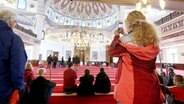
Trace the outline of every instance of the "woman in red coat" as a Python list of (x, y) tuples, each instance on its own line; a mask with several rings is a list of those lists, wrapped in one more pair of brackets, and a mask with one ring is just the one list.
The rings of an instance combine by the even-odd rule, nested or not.
[(27, 63), (25, 68), (24, 79), (25, 82), (28, 88), (28, 92), (29, 90), (30, 85), (31, 81), (35, 78), (34, 77), (33, 67), (31, 63)]
[(179, 75), (175, 75), (173, 79), (174, 86), (172, 86), (166, 87), (168, 91), (168, 93), (172, 94), (174, 97), (175, 98), (173, 102), (175, 104), (184, 104), (184, 80), (183, 76)]
[(109, 55), (115, 57), (119, 57), (118, 65), (118, 69), (116, 77), (116, 81), (114, 93), (114, 96), (117, 101), (123, 104), (162, 104), (162, 94), (157, 77), (155, 70), (156, 68), (155, 63), (157, 55), (159, 52), (158, 40), (155, 28), (149, 23), (146, 20), (145, 16), (139, 11), (134, 11), (130, 13), (129, 13), (126, 20), (125, 19), (125, 24), (128, 34), (123, 36), (120, 38), (119, 33), (124, 34), (124, 31), (120, 30), (116, 30), (114, 34), (115, 34), (114, 40), (112, 42), (109, 48)]

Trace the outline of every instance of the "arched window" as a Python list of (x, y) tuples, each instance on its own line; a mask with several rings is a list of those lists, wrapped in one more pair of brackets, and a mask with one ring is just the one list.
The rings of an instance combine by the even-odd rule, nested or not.
[(53, 11), (51, 11), (49, 17), (51, 20), (54, 20), (55, 16), (55, 12)]
[(60, 19), (60, 23), (63, 24), (64, 24), (65, 20), (65, 17), (61, 16)]
[(100, 21), (103, 23), (103, 26), (107, 26), (107, 23), (105, 19)]
[(104, 38), (104, 36), (101, 32), (98, 36), (98, 39), (101, 41), (99, 42), (103, 42)]
[(84, 21), (82, 21), (82, 27), (85, 27), (86, 26), (86, 22)]
[(20, 9), (26, 10), (27, 5), (27, 1), (25, 0), (18, 0), (17, 3), (17, 8)]
[(92, 21), (94, 22), (92, 23), (94, 28), (98, 27), (97, 26), (96, 21)]
[(70, 23), (72, 23), (69, 25), (73, 25), (71, 26), (75, 25), (75, 20), (72, 19)]

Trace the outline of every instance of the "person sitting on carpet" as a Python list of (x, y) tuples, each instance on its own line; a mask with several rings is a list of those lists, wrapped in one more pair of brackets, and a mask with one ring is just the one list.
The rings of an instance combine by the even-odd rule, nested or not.
[(64, 93), (68, 94), (72, 93), (76, 91), (77, 86), (75, 82), (76, 78), (77, 78), (77, 74), (76, 71), (74, 71), (72, 67), (73, 67), (73, 63), (69, 63), (68, 65), (68, 69), (64, 71), (64, 86), (63, 87)]
[(96, 78), (94, 88), (95, 86), (95, 92), (102, 93), (109, 93), (110, 91), (111, 85), (108, 75), (104, 72), (104, 68), (101, 68), (99, 73), (98, 73)]
[(168, 93), (174, 96), (174, 100), (173, 100), (172, 104), (184, 104), (184, 80), (183, 76), (179, 75), (175, 75), (173, 79), (174, 86), (172, 86), (166, 87), (167, 93)]
[(38, 71), (39, 77), (38, 77), (34, 80), (32, 82), (30, 86), (29, 100), (28, 104), (47, 104), (49, 97), (51, 96), (52, 90), (56, 85), (57, 84), (48, 80), (43, 77), (45, 72), (46, 71), (42, 68), (41, 67)]
[(94, 95), (94, 88), (93, 83), (94, 79), (93, 75), (90, 75), (90, 73), (89, 69), (86, 69), (85, 71), (85, 75), (81, 77), (80, 78), (80, 84), (77, 89), (77, 95), (82, 96), (87, 96)]

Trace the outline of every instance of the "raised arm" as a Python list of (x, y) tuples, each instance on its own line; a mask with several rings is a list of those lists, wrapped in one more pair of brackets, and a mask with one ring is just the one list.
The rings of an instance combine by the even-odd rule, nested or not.
[(114, 35), (115, 33), (115, 36), (110, 46), (109, 48), (108, 46), (108, 54), (111, 56), (115, 57), (119, 57), (123, 55), (126, 51), (126, 49), (122, 46), (120, 45), (121, 41), (119, 38), (120, 38), (119, 34), (121, 34), (117, 31), (115, 31)]

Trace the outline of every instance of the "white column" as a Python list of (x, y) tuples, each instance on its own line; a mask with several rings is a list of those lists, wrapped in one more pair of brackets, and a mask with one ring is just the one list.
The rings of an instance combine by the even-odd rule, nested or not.
[[(41, 40), (43, 33), (42, 31), (43, 29), (44, 22), (45, 16), (40, 14), (38, 14), (35, 16), (37, 20), (34, 32), (37, 34), (37, 39)], [(39, 54), (43, 54), (41, 53), (40, 52), (40, 45), (42, 44), (33, 46), (32, 55), (31, 59), (36, 60), (38, 60), (39, 56)]]
[(37, 38), (40, 39), (42, 38), (42, 34), (44, 33), (41, 31), (45, 29), (43, 29), (44, 27), (43, 28), (45, 16), (40, 14), (37, 14), (36, 17), (37, 21), (36, 24), (35, 31), (37, 34)]

